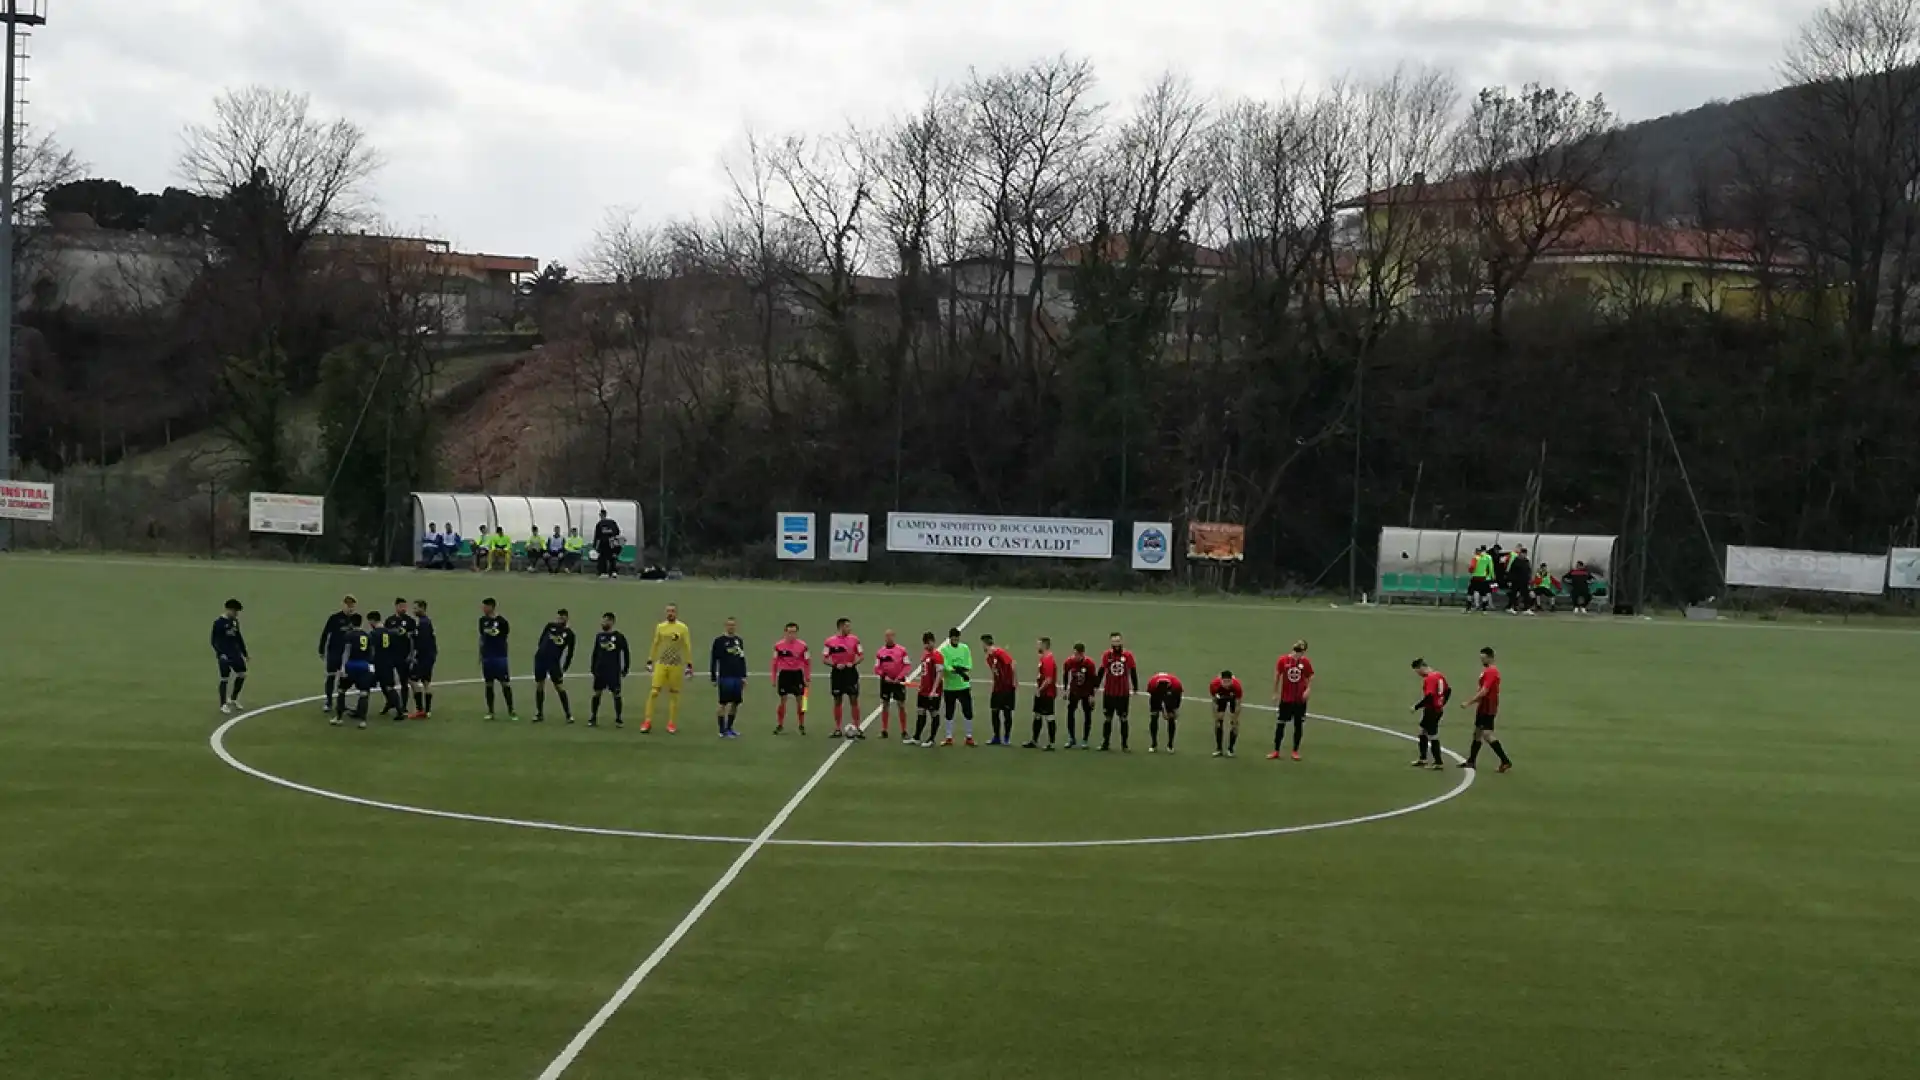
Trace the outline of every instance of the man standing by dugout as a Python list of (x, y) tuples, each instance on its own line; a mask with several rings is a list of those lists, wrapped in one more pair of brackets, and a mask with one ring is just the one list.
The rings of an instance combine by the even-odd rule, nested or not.
[(602, 579), (609, 579), (615, 576), (619, 550), (620, 526), (602, 509), (593, 533), (593, 544), (597, 561), (597, 576)]

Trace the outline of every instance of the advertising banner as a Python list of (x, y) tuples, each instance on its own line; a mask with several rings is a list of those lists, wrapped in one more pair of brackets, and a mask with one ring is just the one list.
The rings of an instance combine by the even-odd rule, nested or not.
[(1920, 589), (1920, 548), (1894, 548), (1889, 555), (1889, 565), (1888, 584), (1890, 588), (1903, 589)]
[(316, 536), (322, 535), (324, 527), (324, 497), (284, 493), (252, 492), (249, 497), (250, 532)]
[(867, 562), (869, 557), (870, 526), (868, 514), (833, 513), (830, 518), (829, 559), (833, 561)]
[(1878, 555), (1731, 546), (1727, 548), (1726, 581), (1731, 585), (1864, 595), (1881, 595), (1888, 581), (1888, 556)]
[(777, 555), (780, 560), (813, 560), (815, 556), (815, 514), (808, 512), (779, 512), (776, 516), (777, 542)]
[(1167, 571), (1172, 569), (1172, 542), (1173, 528), (1171, 522), (1134, 522), (1133, 527), (1132, 554), (1132, 566), (1133, 570)]
[(887, 551), (894, 552), (1098, 559), (1112, 558), (1114, 523), (1110, 520), (985, 516), (893, 512), (888, 515)]
[(0, 481), (0, 518), (19, 520), (50, 522), (54, 520), (54, 484), (22, 481)]
[(1188, 554), (1189, 559), (1202, 559), (1220, 561), (1240, 561), (1244, 559), (1245, 549), (1245, 526), (1240, 524), (1199, 522), (1190, 522), (1188, 528), (1189, 535)]

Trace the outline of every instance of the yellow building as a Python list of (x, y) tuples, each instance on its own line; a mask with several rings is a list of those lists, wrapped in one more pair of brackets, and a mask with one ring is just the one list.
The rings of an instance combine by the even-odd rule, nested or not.
[(1370, 256), (1395, 263), (1382, 276), (1399, 302), (1462, 302), (1485, 290), (1486, 262), (1504, 246), (1520, 257), (1532, 245), (1521, 238), (1545, 236), (1513, 293), (1524, 296), (1581, 294), (1605, 310), (1628, 311), (1666, 305), (1683, 305), (1745, 318), (1805, 307), (1804, 266), (1792, 253), (1766, 250), (1746, 233), (1640, 221), (1578, 192), (1516, 192), (1502, 196), (1513, 208), (1487, 228), (1486, 195), (1459, 181), (1420, 183), (1368, 194), (1340, 206), (1348, 218), (1341, 231), (1354, 273), (1364, 273)]

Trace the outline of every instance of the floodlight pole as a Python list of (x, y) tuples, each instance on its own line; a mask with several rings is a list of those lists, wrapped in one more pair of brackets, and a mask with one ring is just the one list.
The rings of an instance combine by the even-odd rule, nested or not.
[[(44, 25), (45, 19), (40, 0), (29, 0), (28, 10), (20, 11), (20, 0), (4, 0), (4, 9), (0, 9), (0, 21), (5, 21), (4, 108), (0, 123), (0, 298), (6, 305), (5, 318), (0, 318), (0, 481), (11, 479), (14, 441), (13, 418), (16, 406), (13, 368), (14, 322), (16, 311), (13, 276), (14, 247), (14, 203), (17, 55), (20, 25)], [(9, 521), (0, 517), (0, 552), (10, 548), (11, 530)]]

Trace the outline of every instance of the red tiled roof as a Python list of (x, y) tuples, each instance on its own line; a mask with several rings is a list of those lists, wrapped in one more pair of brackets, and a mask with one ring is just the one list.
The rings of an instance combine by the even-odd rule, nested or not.
[[(1583, 219), (1541, 253), (1544, 258), (1619, 256), (1697, 262), (1753, 264), (1761, 261), (1752, 235), (1730, 230), (1712, 230), (1641, 222), (1618, 214), (1599, 214)], [(1770, 258), (1774, 267), (1797, 266), (1796, 260), (1777, 253)]]

